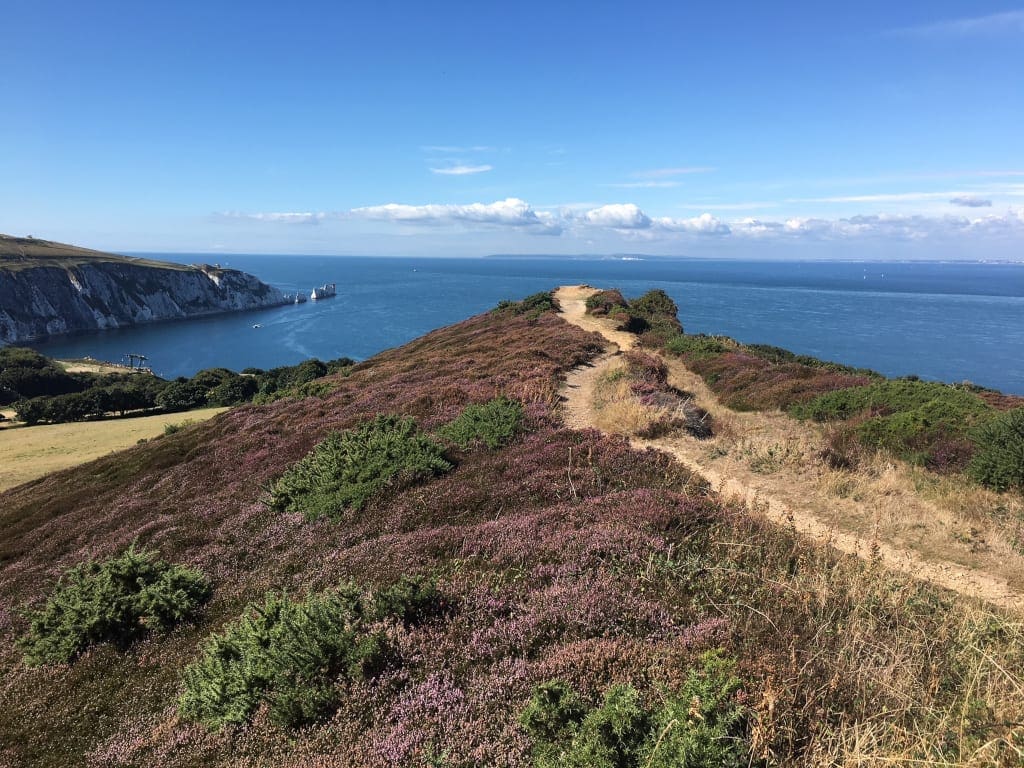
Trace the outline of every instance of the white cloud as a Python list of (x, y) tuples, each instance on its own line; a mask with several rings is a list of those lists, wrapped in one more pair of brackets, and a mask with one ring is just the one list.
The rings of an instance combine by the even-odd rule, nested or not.
[[(869, 239), (900, 241), (944, 240), (959, 237), (981, 237), (1016, 238), (1024, 243), (1024, 207), (977, 215), (934, 215), (883, 213), (836, 218), (794, 217), (771, 220), (749, 217), (727, 222), (706, 211), (692, 218), (652, 217), (634, 203), (580, 206), (564, 206), (538, 209), (517, 197), (488, 203), (411, 205), (395, 203), (354, 208), (343, 212), (317, 212), (221, 213), (220, 218), (276, 224), (316, 224), (328, 221), (354, 220), (373, 221), (394, 225), (436, 227), (457, 227), (469, 230), (513, 230), (528, 234), (557, 235), (587, 239), (602, 231), (619, 238), (671, 242), (699, 236), (785, 240), (846, 241)], [(972, 204), (967, 208), (989, 207)]]
[(992, 206), (992, 200), (970, 195), (962, 195), (950, 199), (949, 202), (954, 205), (964, 207), (975, 208)]
[(686, 219), (662, 218), (653, 219), (654, 223), (659, 229), (671, 232), (681, 232), (710, 235), (730, 235), (731, 229), (729, 225), (711, 214), (706, 212), (698, 216)]
[(441, 168), (430, 168), (431, 172), (440, 175), (452, 175), (457, 176), (470, 175), (487, 172), (493, 170), (493, 166), (488, 164), (482, 164), (480, 165), (457, 165)]
[(525, 201), (515, 198), (509, 198), (489, 204), (477, 203), (465, 205), (445, 204), (409, 205), (392, 203), (383, 205), (353, 208), (349, 215), (359, 218), (400, 223), (439, 225), (456, 223), (527, 228), (549, 234), (561, 233), (561, 226), (556, 217), (548, 212), (537, 212)]
[(1024, 33), (1024, 10), (1016, 10), (974, 17), (946, 20), (895, 30), (893, 34), (933, 38), (947, 38)]
[(651, 220), (637, 205), (631, 204), (609, 204), (590, 210), (583, 214), (582, 219), (585, 223), (593, 226), (617, 229), (645, 229), (651, 225)]
[(324, 212), (270, 212), (248, 213), (230, 211), (219, 213), (220, 218), (296, 224), (317, 224), (336, 215)]
[(954, 191), (944, 192), (925, 192), (891, 193), (853, 195), (805, 198), (790, 198), (785, 201), (791, 203), (864, 203), (887, 202), (914, 202), (944, 199), (961, 195), (965, 193)]

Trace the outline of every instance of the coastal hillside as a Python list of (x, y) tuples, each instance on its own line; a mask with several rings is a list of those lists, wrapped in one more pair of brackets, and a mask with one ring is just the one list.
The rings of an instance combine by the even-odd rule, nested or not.
[(286, 303), (283, 293), (244, 272), (207, 265), (189, 266), (146, 259), (130, 258), (43, 240), (0, 235), (0, 344), (10, 344), (66, 333), (124, 327), (129, 325), (182, 319), (224, 312), (270, 307)]
[[(726, 494), (665, 451), (644, 447), (567, 409), (583, 389), (579, 371), (598, 370), (668, 418), (644, 426), (649, 439), (711, 441), (733, 429), (722, 411), (693, 407), (641, 356), (622, 374), (603, 367), (608, 341), (596, 319), (565, 322), (554, 295), (539, 294), (437, 331), (320, 380), (323, 386), (263, 405), (243, 406), (108, 457), (0, 493), (0, 766), (380, 766), (633, 767), (789, 765), (1016, 765), (1024, 748), (1024, 633), (1017, 612), (893, 571), (871, 553), (847, 554)], [(679, 333), (675, 310), (652, 298), (631, 303), (651, 328)], [(635, 333), (614, 337), (628, 347)]]

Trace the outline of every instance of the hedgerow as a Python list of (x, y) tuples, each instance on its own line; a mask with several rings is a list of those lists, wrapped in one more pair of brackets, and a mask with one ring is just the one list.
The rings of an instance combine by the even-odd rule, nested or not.
[(438, 434), (454, 443), (464, 450), (477, 442), (483, 443), (489, 449), (493, 450), (509, 443), (521, 429), (524, 417), (524, 409), (520, 403), (504, 396), (500, 396), (482, 404), (474, 404), (467, 406), (455, 420), (441, 428)]
[(359, 510), (371, 499), (387, 487), (405, 486), (449, 471), (453, 465), (445, 459), (441, 447), (418, 429), (414, 419), (387, 415), (378, 416), (356, 428), (330, 434), (305, 457), (290, 468), (273, 486), (270, 504), (273, 510), (284, 512), (300, 512), (310, 519), (325, 517), (337, 519), (348, 509)]
[(636, 688), (628, 684), (613, 685), (606, 690), (601, 704), (588, 710), (577, 693), (563, 681), (550, 681), (537, 687), (528, 705), (521, 714), (520, 721), (533, 740), (533, 756), (536, 768), (724, 768), (748, 765), (748, 749), (744, 736), (744, 708), (736, 699), (742, 683), (733, 673), (736, 663), (715, 650), (700, 656), (699, 666), (689, 672), (681, 690), (644, 699)]
[(27, 663), (33, 665), (71, 661), (91, 645), (108, 642), (124, 648), (149, 630), (165, 631), (194, 614), (211, 593), (210, 582), (200, 571), (161, 560), (156, 552), (136, 548), (133, 543), (123, 554), (101, 561), (91, 560), (67, 571), (41, 609), (27, 613), (31, 627), (19, 643)]

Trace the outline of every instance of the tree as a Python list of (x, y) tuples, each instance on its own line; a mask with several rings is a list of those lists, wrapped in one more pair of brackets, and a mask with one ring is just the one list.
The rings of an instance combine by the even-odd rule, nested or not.
[(174, 381), (167, 385), (156, 397), (156, 405), (168, 411), (181, 411), (194, 409), (206, 404), (206, 391), (193, 383), (187, 381)]

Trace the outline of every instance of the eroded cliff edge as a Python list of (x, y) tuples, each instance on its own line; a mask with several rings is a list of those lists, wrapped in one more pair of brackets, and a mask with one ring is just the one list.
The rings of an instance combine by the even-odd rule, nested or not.
[(32, 238), (17, 238), (0, 234), (0, 344), (17, 343), (65, 333), (106, 329), (276, 306), (287, 302), (283, 293), (247, 273), (208, 265), (188, 265), (125, 257)]

